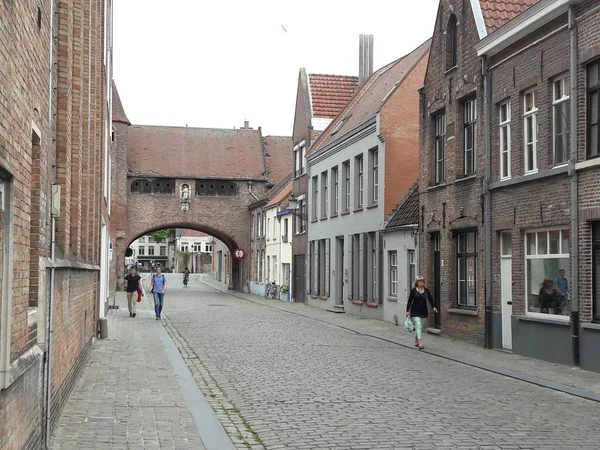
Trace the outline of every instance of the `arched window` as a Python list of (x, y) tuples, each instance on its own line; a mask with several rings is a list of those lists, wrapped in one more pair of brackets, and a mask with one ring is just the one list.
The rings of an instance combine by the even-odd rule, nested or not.
[(449, 19), (446, 31), (446, 39), (447, 69), (457, 66), (458, 37), (457, 36), (457, 21), (456, 17), (453, 13)]

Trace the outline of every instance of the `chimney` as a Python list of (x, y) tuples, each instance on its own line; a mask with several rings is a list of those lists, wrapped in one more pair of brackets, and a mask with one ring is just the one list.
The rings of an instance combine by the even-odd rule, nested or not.
[(359, 88), (362, 87), (372, 74), (373, 72), (373, 41), (374, 39), (373, 35), (362, 35), (362, 33), (359, 37)]

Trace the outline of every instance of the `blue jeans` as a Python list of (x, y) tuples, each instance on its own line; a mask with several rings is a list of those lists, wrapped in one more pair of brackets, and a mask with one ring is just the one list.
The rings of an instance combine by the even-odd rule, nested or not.
[(155, 313), (156, 317), (160, 317), (162, 310), (163, 307), (164, 293), (162, 293), (154, 292)]

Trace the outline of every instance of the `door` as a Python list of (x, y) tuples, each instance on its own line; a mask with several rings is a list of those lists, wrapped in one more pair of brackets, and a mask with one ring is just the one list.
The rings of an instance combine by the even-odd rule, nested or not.
[[(433, 279), (433, 294), (437, 307), (438, 311), (441, 310), (441, 258), (440, 235), (441, 234), (437, 233), (432, 236), (433, 240), (433, 264), (434, 268)], [(434, 313), (434, 328), (441, 329), (441, 319), (439, 311), (438, 313)]]
[(336, 240), (336, 268), (335, 273), (336, 277), (335, 282), (336, 289), (335, 302), (336, 305), (343, 305), (344, 301), (344, 291), (343, 293), (344, 283), (344, 238), (339, 236)]
[(294, 280), (294, 298), (296, 302), (305, 302), (305, 291), (306, 293), (305, 284), (306, 278), (305, 273), (306, 269), (305, 264), (305, 255), (295, 255), (293, 264)]
[(289, 287), (290, 287), (290, 278), (291, 274), (290, 265), (291, 264), (285, 263), (283, 265), (282, 263), (283, 277), (284, 277), (283, 281), (284, 285), (288, 287), (286, 298), (287, 301), (291, 300), (290, 299), (290, 295), (291, 295)]
[(506, 349), (512, 349), (512, 257), (511, 232), (502, 232), (500, 237), (501, 257), (501, 302), (502, 324), (502, 346)]

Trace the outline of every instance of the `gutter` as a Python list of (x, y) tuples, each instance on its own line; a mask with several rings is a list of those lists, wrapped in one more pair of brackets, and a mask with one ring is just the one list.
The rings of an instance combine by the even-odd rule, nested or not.
[(577, 56), (578, 38), (574, 8), (570, 5), (568, 13), (568, 26), (570, 33), (570, 100), (571, 104), (570, 129), (570, 157), (568, 167), (571, 180), (570, 186), (571, 240), (571, 251), (570, 255), (571, 273), (571, 321), (573, 366), (579, 366), (580, 346), (579, 337), (580, 333), (579, 314), (579, 269), (578, 265), (579, 249), (578, 245), (579, 241), (578, 192), (578, 175), (575, 167), (578, 158), (577, 133)]
[(489, 349), (494, 348), (493, 335), (493, 304), (491, 284), (492, 280), (492, 252), (491, 203), (490, 182), (492, 170), (491, 161), (491, 83), (487, 57), (485, 54), (482, 58), (482, 71), (484, 95), (484, 172), (483, 186), (484, 206), (484, 247), (485, 257), (484, 261), (485, 281), (485, 347)]

